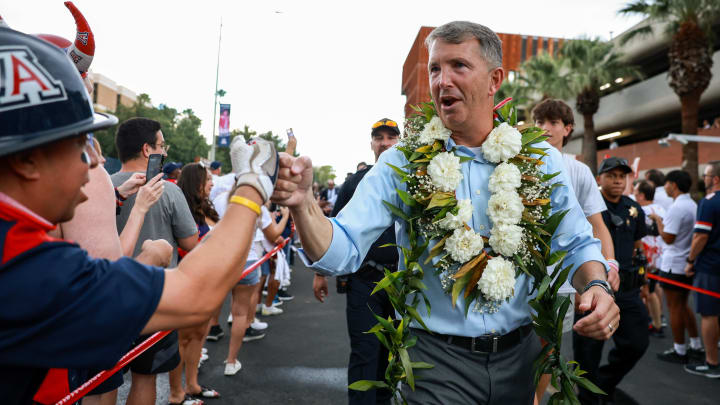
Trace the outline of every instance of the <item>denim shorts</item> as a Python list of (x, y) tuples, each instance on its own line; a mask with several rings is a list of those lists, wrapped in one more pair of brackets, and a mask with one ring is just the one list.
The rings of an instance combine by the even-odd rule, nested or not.
[(270, 266), (270, 262), (271, 261), (267, 260), (261, 264), (261, 273), (264, 277), (265, 276), (269, 275), (271, 270)]
[[(261, 271), (259, 267), (258, 267), (239, 281), (236, 285), (254, 285), (259, 283), (260, 279), (260, 275)], [(248, 260), (245, 266), (246, 269), (258, 261), (256, 260)]]

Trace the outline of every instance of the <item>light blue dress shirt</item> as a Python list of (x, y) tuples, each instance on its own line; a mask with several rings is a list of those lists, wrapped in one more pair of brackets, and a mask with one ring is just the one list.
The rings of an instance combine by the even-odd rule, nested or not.
[[(397, 244), (409, 247), (406, 223), (393, 215), (382, 202), (384, 200), (406, 209), (397, 194), (396, 188), (406, 190), (406, 186), (386, 163), (401, 167), (408, 163), (402, 152), (393, 147), (382, 154), (377, 163), (366, 175), (357, 188), (352, 199), (336, 217), (331, 219), (333, 234), (330, 247), (321, 259), (312, 264), (301, 250), (300, 256), (307, 265), (319, 273), (332, 276), (351, 273), (359, 268), (371, 245), (386, 228), (395, 223)], [(528, 304), (532, 280), (523, 274), (516, 281), (514, 295), (509, 302), (504, 302), (497, 312), (491, 314), (475, 312), (471, 308), (466, 318), (464, 311), (464, 297), (460, 295), (453, 309), (450, 296), (443, 291), (439, 278), (429, 264), (424, 266), (425, 272), (424, 283), (428, 288), (425, 292), (431, 304), (431, 316), (428, 316), (422, 299), (417, 309), (430, 330), (443, 334), (463, 336), (476, 336), (493, 333), (505, 334), (531, 321), (531, 309)], [(557, 187), (551, 196), (553, 212), (566, 209), (570, 210), (558, 228), (551, 246), (553, 251), (568, 250), (564, 265), (574, 265), (568, 279), (573, 277), (578, 266), (587, 261), (598, 261), (606, 265), (600, 250), (600, 241), (592, 237), (592, 229), (570, 187)], [(486, 211), (490, 194), (488, 187), (489, 178), (496, 165), (485, 160), (481, 154), (477, 157), (468, 147), (458, 146), (459, 154), (475, 158), (461, 165), (463, 178), (456, 192), (457, 199), (471, 199), (473, 208), (472, 226), (476, 232), (489, 237), (490, 224)], [(564, 169), (561, 154), (547, 143), (537, 145), (548, 149), (549, 156), (543, 160), (547, 163), (541, 167), (545, 173), (553, 173)], [(564, 172), (552, 179), (569, 185), (569, 180)], [(451, 138), (447, 144), (449, 149), (456, 145)], [(403, 267), (404, 261), (401, 251), (399, 265)], [(427, 251), (418, 262), (423, 263), (427, 255)]]

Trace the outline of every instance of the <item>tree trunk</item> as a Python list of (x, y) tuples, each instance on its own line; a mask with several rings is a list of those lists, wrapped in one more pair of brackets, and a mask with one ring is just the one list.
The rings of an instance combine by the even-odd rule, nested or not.
[[(696, 135), (698, 127), (698, 115), (700, 96), (703, 91), (694, 91), (680, 97), (681, 105), (681, 126), (683, 134)], [(699, 191), (698, 184), (699, 171), (698, 168), (698, 142), (689, 142), (682, 147), (682, 169), (688, 172), (692, 180), (691, 195)]]
[(588, 165), (594, 175), (597, 175), (597, 148), (596, 137), (594, 129), (594, 125), (593, 114), (589, 114), (583, 114), (584, 122), (584, 130), (582, 152), (583, 150), (583, 160), (586, 165)]

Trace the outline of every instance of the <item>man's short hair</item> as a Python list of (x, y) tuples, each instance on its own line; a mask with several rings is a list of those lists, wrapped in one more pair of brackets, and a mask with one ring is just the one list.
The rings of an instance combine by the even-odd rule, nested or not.
[(362, 167), (366, 167), (367, 165), (367, 163), (363, 161), (363, 162), (358, 163), (356, 167), (356, 169), (358, 169)]
[(459, 44), (467, 40), (468, 38), (473, 37), (479, 42), (481, 54), (491, 69), (501, 67), (502, 65), (502, 45), (501, 41), (495, 32), (483, 25), (466, 21), (454, 21), (435, 28), (425, 40), (425, 46), (429, 49), (434, 42), (439, 39), (445, 42), (453, 44)]
[(708, 166), (710, 166), (711, 170), (710, 175), (714, 177), (720, 177), (720, 160), (716, 160), (718, 161), (712, 161), (708, 162)]
[(154, 145), (156, 141), (156, 134), (161, 128), (160, 123), (154, 120), (145, 118), (131, 118), (121, 124), (118, 128), (115, 139), (118, 156), (121, 162), (126, 162), (139, 156), (142, 150), (144, 144)]
[(671, 181), (676, 184), (679, 190), (683, 193), (687, 193), (690, 189), (692, 182), (690, 174), (683, 170), (674, 170), (669, 172), (665, 178), (665, 182)]
[[(558, 99), (545, 99), (538, 104), (532, 111), (533, 121), (544, 120), (561, 120), (565, 126), (570, 125), (574, 127), (575, 124), (574, 119), (574, 115), (571, 108), (564, 102)], [(563, 138), (562, 146), (565, 146), (569, 140), (574, 128)]]
[(653, 201), (655, 193), (655, 188), (649, 181), (645, 180), (640, 180), (637, 185), (638, 192), (643, 195), (645, 199), (649, 201)]
[(645, 175), (647, 179), (651, 182), (657, 187), (663, 186), (665, 182), (665, 176), (660, 170), (656, 169), (651, 169), (647, 171)]

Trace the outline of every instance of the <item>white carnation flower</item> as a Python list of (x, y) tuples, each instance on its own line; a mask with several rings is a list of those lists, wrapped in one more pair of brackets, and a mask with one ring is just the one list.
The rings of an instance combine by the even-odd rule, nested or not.
[(461, 227), (472, 219), (472, 215), (473, 211), (471, 200), (467, 199), (458, 201), (458, 211), (457, 215), (448, 212), (445, 217), (438, 222), (438, 224), (442, 229), (449, 230), (453, 230)]
[(465, 263), (480, 253), (484, 246), (483, 238), (472, 230), (468, 230), (464, 228), (454, 229), (453, 233), (445, 242), (444, 248), (450, 255), (452, 259), (460, 263)]
[(489, 260), (478, 283), (478, 286), (486, 299), (494, 301), (502, 301), (513, 296), (514, 292), (515, 278), (515, 270), (512, 262), (501, 257), (496, 257)]
[(521, 173), (518, 167), (511, 163), (504, 162), (497, 166), (490, 177), (488, 186), (491, 193), (496, 193), (502, 191), (508, 191), (515, 190), (521, 186)]
[(521, 219), (524, 208), (522, 199), (516, 191), (501, 191), (492, 195), (489, 200), (487, 213), (494, 225), (496, 226), (501, 224), (512, 225), (519, 223)]
[(440, 140), (446, 142), (449, 138), (451, 134), (451, 131), (445, 127), (441, 120), (438, 116), (434, 116), (425, 126), (419, 137), (419, 141), (423, 144), (429, 145), (433, 144), (436, 140)]
[(490, 162), (497, 163), (507, 160), (515, 156), (520, 152), (522, 145), (522, 137), (519, 131), (506, 123), (502, 123), (491, 131), (484, 143), (482, 145), (483, 156)]
[(456, 189), (463, 177), (460, 168), (460, 161), (459, 157), (449, 152), (441, 152), (432, 159), (428, 165), (427, 171), (431, 178), (433, 184), (439, 189), (444, 192), (450, 192)]
[(521, 246), (523, 230), (519, 225), (511, 225), (499, 224), (492, 227), (489, 242), (494, 251), (504, 256), (511, 257), (518, 251)]

